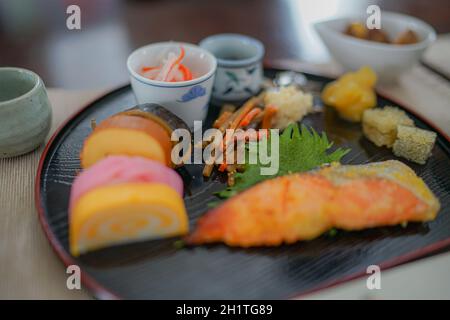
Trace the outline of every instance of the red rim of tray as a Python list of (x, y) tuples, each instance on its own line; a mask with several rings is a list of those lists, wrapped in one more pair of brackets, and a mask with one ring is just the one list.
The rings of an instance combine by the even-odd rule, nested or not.
[[(41, 196), (40, 183), (43, 164), (49, 150), (54, 140), (65, 126), (90, 106), (101, 99), (107, 94), (123, 87), (122, 85), (90, 101), (64, 121), (53, 134), (44, 149), (39, 161), (35, 182), (35, 203), (39, 219), (45, 234), (50, 244), (57, 255), (66, 267), (70, 265), (76, 264), (76, 260), (64, 250), (59, 241), (53, 233), (45, 217), (45, 213), (41, 201)], [(450, 245), (450, 238), (448, 238), (392, 259), (385, 262), (380, 265), (381, 270), (385, 270), (427, 255)], [(82, 287), (86, 288), (96, 297), (102, 299), (120, 299), (119, 295), (103, 286), (96, 280), (89, 275), (81, 272), (81, 277)], [(295, 61), (278, 60), (276, 61), (265, 61), (264, 66), (268, 68), (290, 70), (301, 72), (306, 72), (310, 74), (324, 77), (335, 78), (335, 74), (331, 76), (324, 73), (318, 73), (308, 68), (299, 67)], [(296, 294), (286, 298), (296, 299), (301, 298), (324, 289), (330, 288), (367, 275), (362, 271), (330, 282), (311, 289), (301, 294)], [(441, 129), (433, 123), (394, 98), (388, 95), (377, 92), (378, 95), (391, 101), (412, 114), (441, 135), (446, 140), (450, 143), (450, 137)]]

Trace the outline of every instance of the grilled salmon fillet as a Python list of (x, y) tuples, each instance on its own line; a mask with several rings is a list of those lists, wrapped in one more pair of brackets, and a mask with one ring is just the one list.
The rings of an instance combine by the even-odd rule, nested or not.
[(275, 246), (285, 243), (291, 243), (301, 240), (310, 240), (333, 228), (348, 230), (358, 230), (375, 227), (395, 225), (409, 221), (429, 221), (435, 219), (440, 207), (439, 202), (424, 182), (406, 165), (398, 161), (390, 160), (386, 161), (362, 165), (333, 165), (311, 172), (280, 177), (262, 182), (234, 197), (207, 213), (199, 219), (197, 227), (186, 239), (187, 244), (198, 244), (223, 242), (230, 246), (250, 247), (255, 246)]

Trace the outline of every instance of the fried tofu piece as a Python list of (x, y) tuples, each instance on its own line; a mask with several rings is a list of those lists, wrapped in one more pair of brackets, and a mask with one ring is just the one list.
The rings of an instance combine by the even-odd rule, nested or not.
[(398, 108), (390, 106), (386, 106), (383, 108), (368, 109), (364, 113), (362, 119), (362, 123), (364, 135), (371, 141), (379, 147), (383, 146), (392, 147), (397, 137), (397, 125), (414, 126), (413, 120), (402, 110)]
[(399, 125), (397, 128), (397, 139), (393, 146), (393, 151), (396, 156), (402, 157), (414, 162), (421, 164), (425, 164), (427, 160), (430, 156), (437, 136), (435, 132), (408, 126)]

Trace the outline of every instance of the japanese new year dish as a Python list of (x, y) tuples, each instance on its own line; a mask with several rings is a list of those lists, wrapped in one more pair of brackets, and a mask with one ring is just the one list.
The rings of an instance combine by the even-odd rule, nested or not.
[[(359, 164), (340, 164), (341, 160), (350, 150), (345, 148), (333, 148), (325, 132), (317, 133), (313, 128), (300, 124), (303, 118), (314, 111), (312, 93), (295, 85), (285, 87), (269, 87), (240, 106), (226, 104), (211, 127), (218, 130), (224, 160), (229, 160), (228, 150), (235, 147), (231, 142), (240, 140), (247, 146), (244, 150), (247, 156), (251, 154), (251, 145), (259, 146), (277, 139), (278, 167), (276, 173), (262, 175), (261, 171), (267, 164), (260, 162), (238, 164), (226, 161), (204, 165), (203, 176), (208, 179), (213, 171), (226, 176), (228, 182), (217, 195), (218, 204), (201, 216), (191, 232), (183, 199), (183, 181), (171, 159), (172, 146), (171, 133), (178, 128), (188, 128), (183, 122), (158, 105), (144, 105), (110, 116), (95, 126), (84, 142), (80, 157), (83, 169), (73, 183), (70, 200), (70, 251), (75, 256), (94, 250), (123, 243), (178, 236), (188, 245), (198, 245), (221, 242), (227, 245), (240, 247), (275, 246), (313, 239), (332, 229), (355, 230), (403, 224), (410, 222), (426, 222), (435, 219), (440, 209), (439, 201), (427, 185), (407, 164), (397, 160)], [(392, 148), (392, 155), (423, 165), (432, 155), (437, 133), (416, 127), (414, 121), (401, 109), (390, 106), (378, 106), (374, 87), (378, 77), (370, 67), (364, 67), (357, 71), (349, 73), (326, 85), (320, 96), (327, 107), (335, 109), (339, 117), (360, 127), (365, 137), (377, 147)], [(148, 77), (176, 81), (190, 76), (182, 63), (184, 52), (182, 47), (179, 54), (170, 53), (160, 66), (152, 66), (143, 71)], [(253, 139), (244, 135), (251, 130), (259, 130)], [(230, 136), (230, 130), (240, 129), (240, 135)], [(203, 149), (215, 140), (202, 143)]]

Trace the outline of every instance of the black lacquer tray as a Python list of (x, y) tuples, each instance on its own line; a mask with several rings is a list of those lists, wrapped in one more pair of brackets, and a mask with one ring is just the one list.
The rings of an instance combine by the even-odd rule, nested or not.
[[(75, 259), (68, 253), (68, 203), (71, 184), (80, 168), (79, 154), (83, 141), (91, 131), (91, 118), (100, 121), (118, 112), (134, 106), (136, 102), (130, 86), (125, 86), (110, 93), (88, 105), (62, 126), (52, 138), (42, 156), (36, 179), (36, 203), (42, 225), (51, 244), (65, 265), (76, 264), (81, 267), (83, 285), (99, 298), (192, 299), (267, 299), (290, 298), (363, 275), (369, 265), (376, 264), (388, 268), (429, 254), (450, 245), (450, 143), (448, 137), (439, 134), (432, 156), (425, 165), (417, 165), (401, 159), (415, 170), (425, 181), (440, 200), (442, 208), (436, 220), (426, 224), (414, 223), (404, 227), (377, 228), (360, 232), (338, 232), (336, 236), (325, 235), (312, 241), (271, 248), (240, 249), (219, 245), (204, 246), (176, 249), (174, 243), (175, 239), (156, 240), (110, 248), (87, 254)], [(324, 132), (338, 147), (349, 147), (353, 150), (343, 158), (343, 163), (357, 164), (396, 158), (389, 149), (377, 147), (363, 136), (360, 125), (342, 121), (330, 108), (323, 108), (323, 112), (308, 115), (302, 122)], [(214, 192), (225, 188), (225, 184), (219, 175), (214, 174), (210, 180), (204, 180), (201, 174), (203, 165), (189, 165), (178, 169), (184, 180), (186, 192), (184, 198), (192, 227), (200, 216), (206, 212), (208, 202), (215, 200)], [(320, 106), (319, 91), (330, 79), (319, 76), (306, 74), (309, 81), (308, 89), (316, 93), (315, 103)], [(437, 131), (435, 127), (409, 112), (417, 126)], [(212, 101), (208, 118), (211, 123), (219, 108)], [(399, 105), (379, 96), (378, 105)], [(280, 70), (266, 69), (266, 77), (272, 77)]]

